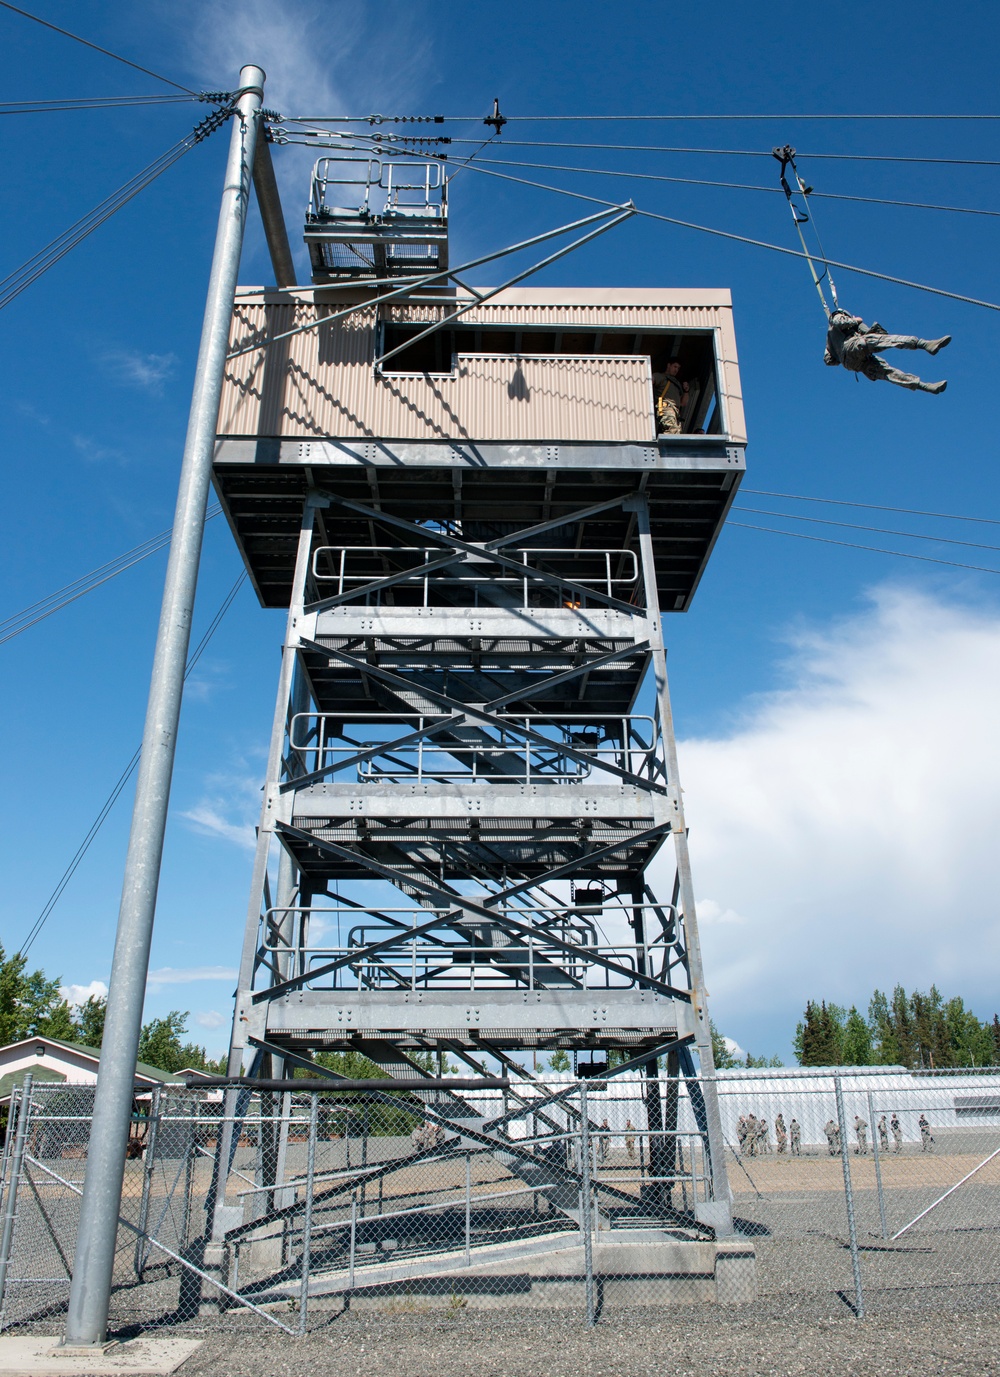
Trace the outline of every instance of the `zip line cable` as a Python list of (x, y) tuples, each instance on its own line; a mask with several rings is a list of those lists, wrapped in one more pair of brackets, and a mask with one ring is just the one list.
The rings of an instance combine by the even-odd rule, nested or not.
[[(125, 769), (116, 782), (83, 840), (29, 932), (19, 951), (19, 955), (26, 956), (100, 830), (137, 767), (141, 756), (141, 746), (133, 754)], [(248, 575), (244, 569), (239, 576), (210, 623), (200, 642), (189, 657), (184, 676), (186, 682), (214, 635)]]
[(849, 542), (798, 532), (792, 532), (740, 522), (726, 522), (727, 526), (781, 535), (821, 543), (826, 543), (846, 548), (875, 552), (955, 568), (1000, 575), (1000, 569), (945, 560), (908, 552), (897, 551)]
[[(502, 159), (492, 157), (480, 160), (481, 164), (521, 168), (526, 170), (559, 171), (686, 185), (748, 190), (783, 195), (780, 187), (703, 179), (676, 177), (650, 173), (637, 173), (626, 171)], [(928, 209), (1000, 218), (1000, 211), (918, 202), (817, 191), (809, 192), (809, 201), (818, 198), (899, 207)]]
[(764, 496), (815, 503), (915, 515), (983, 524), (991, 524), (1000, 525), (1000, 519), (943, 513), (931, 511), (837, 499), (829, 499), (810, 496), (790, 494), (766, 490), (757, 490), (740, 487), (740, 495)]
[(1000, 545), (966, 541), (938, 536), (909, 532), (888, 528), (879, 528), (834, 520), (795, 515), (778, 511), (741, 506), (734, 506), (732, 510), (747, 513), (816, 524), (823, 524), (852, 530), (891, 535), (896, 537), (950, 544), (970, 548), (1000, 552)]
[[(1000, 312), (1000, 304), (990, 302), (839, 261), (829, 258), (828, 266), (935, 295)], [(636, 207), (635, 214), (641, 217), (690, 229), (765, 249), (806, 261), (810, 256), (796, 250), (712, 227), (707, 227)], [(465, 165), (471, 170), (490, 176), (611, 208), (617, 207), (618, 203), (578, 192), (491, 170), (474, 161)]]
[(196, 94), (188, 88), (147, 68), (133, 62), (112, 51), (102, 47), (11, 3), (6, 0), (0, 0), (0, 7), (9, 10), (109, 57), (140, 72), (190, 95)]
[(153, 105), (186, 104), (204, 99), (197, 95), (154, 95), (142, 96), (94, 98), (71, 98), (42, 101), (30, 101), (0, 102), (0, 115), (73, 111)]
[[(770, 150), (721, 149), (698, 147), (680, 147), (648, 145), (507, 140), (504, 147), (568, 148), (590, 150), (632, 151), (720, 156), (767, 158), (772, 156)], [(873, 155), (799, 152), (799, 156), (806, 160), (823, 160), (909, 163), (956, 166), (1000, 167), (1000, 160), (965, 159), (892, 155)], [(378, 141), (398, 152), (389, 139), (397, 137), (405, 140), (406, 136), (389, 136)], [(476, 139), (451, 139), (451, 144), (476, 144)]]
[[(137, 546), (26, 608), (0, 622), (0, 646), (100, 586), (169, 545), (171, 541), (172, 530), (168, 528)], [(206, 513), (206, 523), (221, 513), (222, 507), (215, 503)]]
[(75, 247), (188, 152), (226, 122), (232, 113), (232, 107), (228, 105), (215, 111), (197, 125), (193, 131), (143, 169), (80, 219), (0, 281), (0, 309), (4, 308)]

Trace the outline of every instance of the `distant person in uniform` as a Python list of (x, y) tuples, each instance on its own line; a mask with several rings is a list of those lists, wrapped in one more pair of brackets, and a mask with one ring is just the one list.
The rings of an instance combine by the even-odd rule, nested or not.
[(867, 1140), (867, 1135), (868, 1123), (856, 1114), (854, 1123), (857, 1142), (857, 1155), (867, 1155), (868, 1151)]
[(921, 1138), (921, 1148), (923, 1152), (934, 1152), (934, 1141), (931, 1131), (930, 1124), (922, 1112), (918, 1121)]
[(789, 1125), (790, 1143), (791, 1155), (801, 1156), (801, 1128), (794, 1116)]
[(783, 1116), (779, 1111), (775, 1119), (775, 1129), (777, 1152), (780, 1155), (784, 1155), (787, 1148), (787, 1132)]
[(598, 1137), (598, 1155), (601, 1162), (605, 1161), (608, 1155), (610, 1142), (610, 1125), (607, 1117), (605, 1117), (600, 1126)]
[(761, 1117), (758, 1126), (758, 1139), (760, 1147), (761, 1154), (770, 1153), (771, 1146), (767, 1121)]
[(828, 1141), (829, 1156), (837, 1155), (838, 1147), (837, 1140), (839, 1136), (839, 1130), (835, 1120), (829, 1118), (823, 1129)]
[(635, 1127), (630, 1118), (626, 1120), (625, 1131), (625, 1146), (627, 1155), (629, 1160), (634, 1160), (635, 1154)]
[(884, 1113), (880, 1118), (877, 1125), (880, 1149), (884, 1152), (888, 1153), (888, 1131), (886, 1117)]
[(893, 1113), (890, 1122), (890, 1128), (894, 1142), (894, 1153), (898, 1154), (902, 1151), (903, 1135), (900, 1122), (897, 1114)]
[(675, 359), (667, 363), (664, 373), (653, 375), (657, 425), (659, 433), (674, 435), (682, 434), (682, 414), (689, 398), (689, 383), (680, 379), (680, 362)]
[(937, 394), (943, 393), (947, 385), (946, 380), (928, 384), (915, 375), (896, 369), (879, 356), (882, 351), (892, 348), (925, 351), (934, 356), (951, 341), (951, 335), (930, 341), (916, 337), (889, 334), (876, 322), (870, 327), (863, 320), (842, 309), (837, 309), (830, 315), (824, 360), (828, 366), (842, 366), (873, 381), (884, 380), (908, 389)]

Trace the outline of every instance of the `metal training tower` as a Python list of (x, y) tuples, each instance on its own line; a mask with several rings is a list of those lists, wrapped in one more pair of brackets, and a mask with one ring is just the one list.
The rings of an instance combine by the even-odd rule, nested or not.
[[(273, 214), (269, 234), (279, 287), (237, 292), (214, 458), (214, 484), (262, 606), (288, 609), (231, 1043), (230, 1072), (278, 1077), (323, 1051), (358, 1051), (395, 1076), (431, 1075), (447, 1055), (472, 1073), (511, 1076), (511, 1113), (487, 1127), (458, 1092), (434, 1103), (455, 1130), (504, 1144), (539, 1057), (565, 1051), (580, 1075), (601, 1079), (626, 1070), (708, 1078), (704, 1094), (690, 1081), (711, 1188), (697, 1218), (720, 1235), (732, 1231), (698, 933), (667, 678), (665, 618), (688, 609), (744, 469), (744, 424), (728, 291), (522, 288), (517, 284), (532, 271), (628, 218), (631, 206), (604, 211), (503, 252), (562, 238), (563, 246), (493, 290), (467, 286), (470, 264), (448, 267), (447, 188), (441, 163), (371, 159), (316, 163), (305, 225), (314, 285), (292, 287)], [(657, 435), (653, 382), (675, 360), (686, 383), (679, 434)], [(670, 1130), (676, 1109), (652, 1081), (646, 1100), (650, 1126)], [(516, 1169), (531, 1184), (529, 1149)]]

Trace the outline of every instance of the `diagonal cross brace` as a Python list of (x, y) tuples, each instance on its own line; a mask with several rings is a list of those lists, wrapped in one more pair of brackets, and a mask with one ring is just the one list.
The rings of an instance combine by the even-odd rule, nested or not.
[(476, 545), (438, 531), (431, 531), (405, 519), (341, 496), (327, 489), (321, 489), (321, 493), (335, 503), (359, 514), (371, 521), (396, 527), (418, 537), (424, 541), (428, 539), (478, 558), (487, 557), (490, 561), (517, 574), (519, 578), (527, 578), (586, 597), (605, 606), (624, 611), (634, 616), (645, 611), (629, 603), (581, 584), (539, 571), (501, 554), (485, 545)]
[[(602, 770), (623, 779), (644, 791), (670, 797), (669, 789), (604, 760), (597, 760), (594, 756), (565, 744), (546, 738), (526, 727), (513, 722), (505, 722), (504, 728), (521, 736), (530, 743), (592, 767), (596, 764)], [(378, 679), (390, 686), (405, 692), (413, 692), (414, 684), (402, 676), (337, 649), (325, 646), (308, 638), (302, 638), (299, 646), (330, 658), (339, 660), (371, 678)], [(499, 725), (490, 713), (453, 698), (422, 682), (419, 687), (422, 694), (441, 703), (452, 711), (495, 727)], [(500, 701), (511, 702), (509, 695)]]
[[(538, 937), (538, 931), (530, 925), (519, 922), (506, 913), (498, 913), (463, 895), (458, 894), (408, 874), (405, 883), (433, 898), (442, 899), (466, 913), (512, 934), (530, 938)], [(545, 939), (548, 945), (587, 963), (597, 965), (655, 992), (689, 1002), (690, 992), (666, 984), (655, 977), (621, 965), (590, 950), (547, 933)], [(395, 883), (401, 878), (399, 872), (363, 852), (358, 852), (279, 821), (275, 824), (279, 838), (299, 840), (354, 863), (362, 863), (373, 872)], [(622, 849), (634, 839), (629, 839), (596, 852), (564, 869), (577, 868), (591, 860), (592, 856)], [(490, 896), (488, 903), (495, 905), (527, 885)], [(275, 987), (252, 996), (255, 1002), (272, 998)], [(364, 954), (364, 948), (359, 948), (350, 959), (356, 960)], [(294, 979), (300, 983), (314, 977), (308, 974)], [(444, 915), (434, 920), (436, 926), (444, 921)], [(401, 936), (396, 933), (390, 941), (398, 942)], [(662, 827), (649, 830), (653, 833), (664, 831)]]

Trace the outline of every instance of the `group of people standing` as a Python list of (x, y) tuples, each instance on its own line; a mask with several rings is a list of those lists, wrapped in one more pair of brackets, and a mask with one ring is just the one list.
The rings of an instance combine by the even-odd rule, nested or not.
[[(751, 1113), (738, 1118), (737, 1134), (740, 1156), (755, 1156), (770, 1153), (772, 1149), (768, 1121)], [(787, 1125), (780, 1111), (774, 1120), (775, 1145), (778, 1154), (801, 1155), (801, 1128), (794, 1116)]]
[[(890, 1133), (893, 1141), (893, 1155), (901, 1153), (903, 1144), (903, 1133), (898, 1114), (894, 1112), (889, 1118), (883, 1113), (876, 1124), (880, 1151), (888, 1155)], [(868, 1123), (857, 1113), (854, 1118), (854, 1128), (856, 1140), (855, 1154), (862, 1156), (868, 1155)], [(827, 1121), (824, 1130), (828, 1143), (828, 1149), (831, 1156), (840, 1155), (842, 1148), (840, 1126), (833, 1118)], [(921, 1151), (928, 1152), (934, 1151), (934, 1140), (929, 1122), (922, 1112), (917, 1120), (921, 1138)]]

